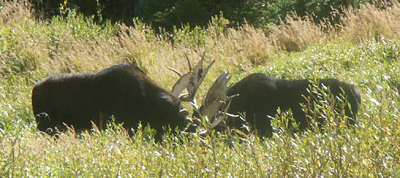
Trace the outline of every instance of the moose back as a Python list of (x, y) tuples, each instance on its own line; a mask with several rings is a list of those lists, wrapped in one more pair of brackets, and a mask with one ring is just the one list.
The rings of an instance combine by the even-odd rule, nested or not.
[(113, 115), (118, 123), (123, 123), (123, 126), (128, 129), (137, 127), (140, 121), (144, 127), (149, 124), (157, 131), (156, 139), (161, 139), (161, 133), (168, 125), (172, 128), (184, 129), (185, 125), (185, 118), (187, 113), (183, 112), (179, 98), (170, 92), (164, 89), (152, 80), (139, 68), (131, 64), (118, 64), (95, 73), (64, 74), (54, 75), (37, 83), (34, 87), (32, 93), (32, 103), (33, 111), (37, 121), (39, 130), (46, 131), (50, 134), (55, 134), (55, 128), (61, 131), (65, 131), (64, 123), (75, 128), (78, 131), (92, 128), (91, 121), (100, 127), (104, 127), (105, 123), (110, 120)]
[[(257, 130), (259, 135), (264, 136), (271, 136), (272, 133), (271, 118), (277, 114), (277, 109), (279, 108), (283, 111), (291, 109), (294, 118), (299, 125), (299, 130), (303, 130), (309, 127), (309, 120), (308, 120), (301, 104), (314, 103), (318, 98), (315, 93), (310, 92), (310, 87), (314, 84), (309, 80), (305, 79), (301, 80), (286, 80), (280, 79), (260, 73), (255, 73), (246, 77), (231, 87), (228, 91), (227, 96), (238, 95), (237, 97), (233, 97), (228, 112), (234, 114), (246, 113), (246, 118), (245, 119), (252, 128)], [(354, 86), (334, 79), (318, 79), (315, 84), (320, 89), (323, 87), (329, 88), (330, 92), (336, 99), (342, 96), (347, 100), (351, 107), (346, 104), (345, 108), (345, 115), (351, 118), (348, 123), (354, 126), (361, 99), (360, 93)], [(239, 128), (246, 122), (236, 118), (228, 118), (227, 122), (227, 126)], [(336, 101), (336, 109), (339, 109), (339, 105)], [(324, 121), (317, 121), (321, 123)], [(309, 101), (306, 100), (307, 97)]]

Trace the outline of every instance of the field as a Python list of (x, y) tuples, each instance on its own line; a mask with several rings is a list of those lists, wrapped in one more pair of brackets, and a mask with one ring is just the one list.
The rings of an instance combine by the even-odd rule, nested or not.
[[(208, 29), (188, 28), (176, 31), (172, 38), (167, 38), (167, 34), (156, 34), (147, 26), (136, 20), (136, 27), (109, 24), (97, 25), (89, 18), (85, 18), (72, 12), (62, 18), (56, 17), (50, 21), (36, 19), (29, 3), (23, 0), (19, 2), (1, 2), (0, 17), (0, 177), (400, 177), (400, 97), (400, 40), (400, 4), (396, 3), (385, 9), (379, 9), (367, 4), (357, 11), (349, 9), (341, 18), (341, 25), (333, 27), (328, 24), (316, 25), (308, 19), (290, 18), (284, 24), (273, 26), (268, 34), (248, 24), (237, 29), (227, 28), (224, 18), (214, 18)], [(276, 117), (275, 126), (283, 128), (270, 139), (261, 139), (252, 134), (240, 136), (211, 134), (205, 137), (194, 134), (187, 136), (166, 134), (164, 143), (155, 143), (147, 138), (147, 132), (139, 130), (132, 139), (117, 125), (111, 123), (106, 131), (95, 130), (77, 136), (72, 132), (61, 134), (58, 140), (37, 131), (31, 107), (31, 90), (35, 83), (50, 75), (58, 73), (93, 72), (121, 62), (135, 63), (154, 80), (167, 89), (171, 89), (178, 76), (167, 68), (172, 67), (180, 71), (188, 71), (185, 54), (193, 61), (198, 61), (205, 51), (206, 64), (216, 59), (197, 96), (198, 102), (222, 71), (228, 71), (232, 77), (231, 84), (254, 72), (259, 72), (285, 79), (322, 78), (335, 78), (355, 85), (363, 97), (356, 128), (352, 129), (338, 125), (327, 125), (324, 132), (308, 132), (298, 135), (291, 135), (282, 123), (291, 116), (288, 112)], [(335, 116), (331, 113), (329, 119), (334, 120)]]

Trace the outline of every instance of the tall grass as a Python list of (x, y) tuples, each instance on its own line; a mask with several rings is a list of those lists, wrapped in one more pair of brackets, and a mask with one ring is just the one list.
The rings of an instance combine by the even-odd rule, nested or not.
[[(248, 24), (236, 29), (226, 28), (222, 19), (213, 19), (208, 29), (176, 29), (175, 34), (164, 34), (158, 35), (138, 20), (135, 28), (122, 25), (97, 25), (90, 19), (71, 12), (65, 17), (56, 17), (50, 21), (35, 19), (28, 1), (1, 1), (0, 18), (0, 104), (0, 176), (17, 177), (185, 177), (365, 177), (400, 177), (400, 139), (399, 105), (400, 67), (399, 59), (400, 45), (396, 28), (400, 22), (397, 18), (400, 4), (396, 3), (385, 9), (378, 9), (368, 4), (357, 10), (349, 9), (342, 17), (341, 26), (326, 28), (326, 24), (315, 24), (307, 18), (291, 18), (284, 24), (271, 26), (271, 31), (267, 33)], [(95, 131), (76, 136), (72, 131), (60, 135), (59, 139), (52, 138), (37, 131), (31, 108), (30, 94), (34, 83), (51, 74), (69, 72), (92, 72), (122, 62), (132, 62), (141, 67), (149, 76), (167, 89), (171, 89), (178, 77), (166, 68), (172, 67), (180, 71), (188, 71), (184, 53), (196, 63), (205, 50), (207, 62), (216, 61), (198, 94), (198, 101), (222, 70), (228, 70), (232, 76), (232, 83), (254, 72), (260, 72), (286, 79), (317, 78), (335, 78), (354, 84), (360, 91), (363, 99), (356, 128), (350, 129), (341, 126), (327, 125), (324, 132), (306, 132), (300, 135), (292, 135), (281, 123), (292, 116), (287, 112), (278, 115), (274, 121), (277, 131), (271, 139), (261, 139), (252, 134), (239, 137), (232, 134), (212, 134), (202, 138), (195, 134), (188, 136), (167, 134), (163, 143), (149, 141), (146, 129), (130, 138), (122, 128), (111, 123), (106, 131)], [(326, 110), (330, 119), (336, 119), (333, 111)]]
[(400, 34), (398, 30), (400, 26), (399, 21), (400, 5), (398, 1), (390, 2), (391, 6), (383, 9), (378, 9), (373, 5), (369, 4), (363, 5), (361, 9), (357, 10), (352, 8), (348, 9), (345, 14), (341, 19), (343, 27), (343, 37), (348, 40), (354, 42), (362, 42), (366, 40), (373, 39), (378, 40), (378, 41), (382, 38), (398, 38)]

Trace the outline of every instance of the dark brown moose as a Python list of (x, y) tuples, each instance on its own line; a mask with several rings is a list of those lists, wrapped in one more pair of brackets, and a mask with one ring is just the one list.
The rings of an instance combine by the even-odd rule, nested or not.
[[(255, 73), (246, 77), (228, 89), (226, 96), (232, 96), (230, 105), (227, 112), (234, 115), (245, 114), (245, 120), (238, 117), (229, 117), (226, 121), (225, 126), (237, 128), (242, 128), (243, 124), (247, 124), (253, 129), (257, 130), (259, 136), (271, 137), (273, 130), (271, 124), (271, 119), (277, 114), (278, 107), (283, 111), (292, 110), (294, 119), (299, 125), (298, 130), (303, 130), (309, 128), (310, 121), (303, 109), (304, 104), (318, 102), (323, 99), (309, 88), (315, 83), (318, 89), (326, 88), (335, 98), (335, 100), (343, 99), (349, 103), (344, 106), (344, 114), (349, 117), (348, 123), (354, 126), (361, 99), (360, 94), (354, 86), (334, 79), (320, 79), (315, 82), (306, 79), (300, 80), (285, 80), (259, 73)], [(339, 102), (335, 103), (336, 110), (340, 110)], [(323, 120), (318, 120), (317, 123), (323, 123)]]
[[(140, 69), (136, 66), (131, 64), (118, 64), (95, 73), (61, 74), (51, 76), (37, 83), (34, 87), (32, 93), (32, 106), (39, 130), (44, 131), (51, 135), (55, 134), (56, 130), (65, 131), (66, 125), (73, 126), (76, 131), (92, 129), (92, 122), (101, 128), (114, 116), (116, 122), (121, 123), (132, 135), (131, 128), (136, 129), (140, 121), (143, 126), (149, 125), (157, 131), (155, 137), (157, 141), (161, 140), (163, 131), (169, 126), (173, 129), (178, 128), (182, 131), (186, 126), (186, 115), (189, 113), (181, 107), (180, 101), (190, 101), (194, 96), (212, 63), (205, 69), (203, 68), (204, 54), (198, 65), (192, 69), (190, 65), (190, 71), (186, 74), (182, 76), (173, 89), (174, 93), (166, 90), (152, 80)], [(185, 88), (190, 88), (188, 97), (176, 96)]]

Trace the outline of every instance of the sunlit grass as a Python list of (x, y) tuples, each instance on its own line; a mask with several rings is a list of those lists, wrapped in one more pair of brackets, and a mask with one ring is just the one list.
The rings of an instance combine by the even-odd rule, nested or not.
[[(69, 16), (46, 21), (34, 19), (27, 1), (4, 3), (0, 11), (0, 146), (0, 177), (196, 177), (394, 177), (399, 177), (400, 163), (400, 118), (399, 107), (400, 65), (399, 60), (400, 44), (397, 31), (393, 30), (399, 22), (393, 16), (398, 13), (398, 3), (386, 10), (378, 10), (368, 6), (343, 18), (343, 28), (330, 32), (322, 32), (319, 26), (309, 22), (305, 19), (293, 19), (283, 26), (277, 26), (268, 34), (249, 25), (234, 29), (219, 26), (217, 19), (208, 29), (177, 30), (172, 40), (162, 35), (157, 35), (140, 22), (134, 27), (110, 24), (101, 26), (73, 12)], [(71, 132), (61, 134), (57, 140), (37, 131), (31, 108), (31, 90), (35, 83), (51, 74), (69, 72), (93, 72), (121, 62), (129, 62), (137, 64), (153, 79), (170, 91), (178, 77), (167, 68), (172, 67), (183, 72), (188, 70), (185, 53), (196, 63), (204, 52), (206, 52), (206, 63), (216, 60), (197, 96), (198, 101), (222, 71), (229, 71), (232, 76), (231, 83), (236, 82), (251, 73), (259, 72), (285, 79), (322, 78), (335, 78), (355, 85), (363, 97), (356, 128), (352, 129), (338, 125), (327, 125), (324, 132), (316, 131), (293, 135), (278, 119), (290, 119), (290, 113), (284, 113), (276, 118), (275, 126), (278, 130), (271, 139), (261, 139), (252, 134), (235, 136), (239, 134), (211, 134), (201, 138), (198, 134), (184, 135), (166, 135), (163, 143), (155, 143), (149, 138), (146, 130), (139, 130), (131, 139), (121, 127), (111, 125), (109, 130), (88, 132), (77, 136)], [(332, 111), (326, 110), (331, 119), (337, 119)], [(373, 28), (366, 23), (353, 25), (373, 20)], [(382, 24), (376, 19), (383, 18), (388, 19)]]

